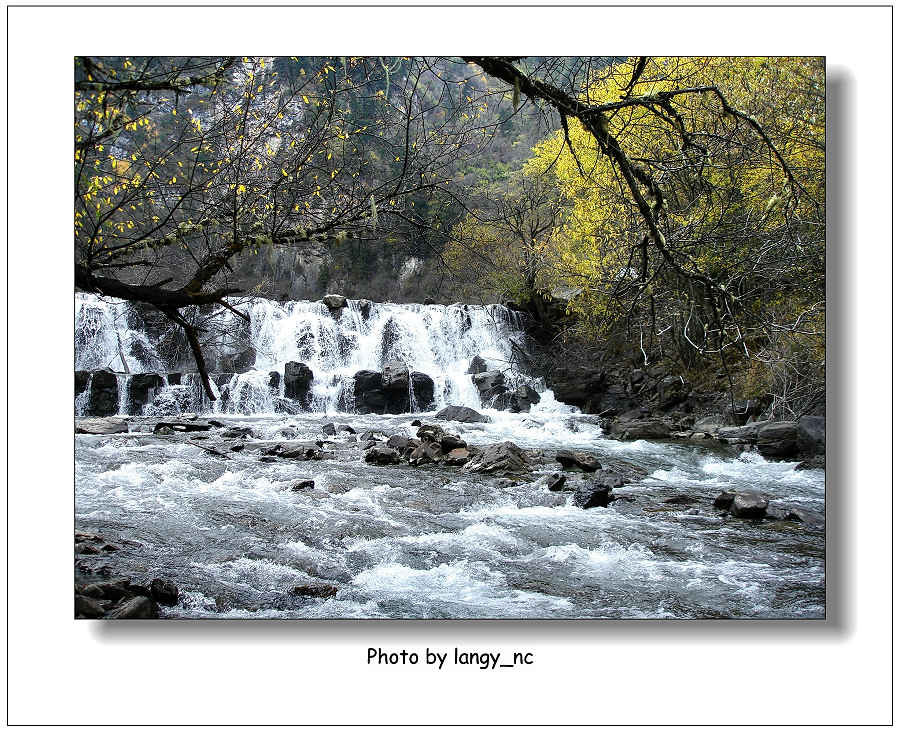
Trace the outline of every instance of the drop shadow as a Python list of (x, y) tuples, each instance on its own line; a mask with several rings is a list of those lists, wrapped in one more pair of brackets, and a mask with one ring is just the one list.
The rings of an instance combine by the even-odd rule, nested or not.
[(846, 69), (829, 70), (826, 80), (826, 189), (827, 219), (826, 310), (827, 325), (826, 356), (829, 435), (826, 459), (828, 482), (826, 505), (826, 620), (739, 619), (735, 620), (236, 620), (91, 621), (91, 636), (100, 643), (178, 643), (186, 640), (202, 643), (262, 644), (349, 645), (396, 643), (399, 647), (430, 643), (480, 642), (485, 646), (527, 638), (530, 647), (545, 641), (570, 645), (600, 638), (605, 644), (716, 644), (725, 640), (751, 643), (789, 641), (796, 643), (842, 642), (853, 626), (850, 597), (855, 583), (850, 571), (856, 554), (850, 532), (855, 508), (848, 499), (849, 479), (858, 458), (851, 438), (857, 428), (849, 398), (857, 374), (847, 341), (855, 320), (856, 294), (852, 289), (855, 267), (849, 244), (855, 214), (852, 158), (855, 132), (855, 81)]

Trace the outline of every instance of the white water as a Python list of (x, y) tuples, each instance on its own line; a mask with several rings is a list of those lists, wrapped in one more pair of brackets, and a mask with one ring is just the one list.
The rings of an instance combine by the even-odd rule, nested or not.
[[(452, 404), (480, 408), (479, 394), (466, 371), (474, 355), (484, 359), (488, 368), (503, 370), (511, 386), (524, 382), (543, 392), (542, 383), (518, 374), (512, 366), (514, 342), (520, 343), (523, 336), (522, 315), (500, 305), (477, 306), (370, 303), (366, 315), (361, 301), (353, 300), (335, 316), (322, 302), (277, 302), (260, 298), (229, 301), (250, 317), (248, 343), (255, 349), (255, 361), (251, 371), (235, 375), (228, 385), (230, 396), (225, 412), (251, 414), (275, 414), (277, 397), (284, 394), (283, 380), (277, 394), (269, 387), (269, 371), (283, 373), (287, 361), (305, 362), (314, 372), (312, 410), (332, 413), (352, 407), (352, 376), (359, 370), (380, 370), (389, 361), (402, 361), (409, 369), (429, 375), (434, 380), (436, 407)], [(128, 303), (87, 294), (75, 295), (76, 370), (107, 368), (124, 372), (123, 357), (129, 373), (155, 372), (164, 375), (175, 368), (157, 348), (162, 336), (128, 326), (136, 317)], [(168, 386), (173, 392), (159, 395), (160, 413), (176, 403), (185, 410), (222, 412), (222, 403), (208, 401), (195, 374), (184, 374), (181, 386)], [(220, 326), (223, 332), (241, 332), (242, 322), (232, 312), (223, 312)], [(204, 349), (211, 364), (218, 358), (238, 351), (234, 343)]]
[[(516, 483), (446, 467), (376, 466), (365, 463), (355, 434), (326, 438), (332, 458), (312, 462), (262, 461), (258, 447), (215, 457), (202, 447), (228, 448), (215, 433), (195, 439), (138, 434), (76, 437), (76, 528), (98, 532), (123, 548), (112, 555), (78, 560), (143, 582), (158, 575), (173, 579), (183, 592), (178, 606), (162, 610), (167, 617), (342, 618), (387, 617), (609, 617), (613, 618), (822, 617), (824, 613), (824, 533), (796, 523), (736, 520), (713, 508), (712, 500), (723, 489), (759, 489), (777, 504), (789, 503), (822, 514), (826, 482), (822, 470), (796, 472), (792, 463), (769, 463), (757, 454), (736, 455), (694, 444), (615, 441), (542, 389), (540, 402), (526, 415), (481, 408), (491, 423), (444, 425), (472, 445), (508, 440), (544, 452), (532, 476)], [(434, 378), (437, 408), (448, 403), (481, 406), (466, 369), (475, 354), (507, 372), (511, 383), (520, 377), (508, 364), (522, 325), (507, 308), (374, 304), (365, 320), (356, 301), (334, 318), (321, 303), (254, 300), (239, 304), (252, 318), (247, 336), (257, 352), (253, 370), (231, 377), (228, 424), (251, 426), (254, 439), (300, 441), (322, 438), (323, 422), (350, 423), (360, 434), (368, 429), (415, 436), (411, 415), (273, 415), (279, 394), (269, 387), (269, 372), (293, 360), (309, 363), (315, 374), (315, 406), (320, 412), (341, 410), (341, 385), (359, 369), (377, 370), (393, 358)], [(127, 305), (82, 295), (76, 299), (76, 368), (110, 367), (121, 372), (123, 355), (130, 371), (167, 373), (171, 363), (156, 348), (162, 338), (141, 328)], [(615, 493), (624, 498), (605, 509), (581, 510), (572, 504), (571, 493), (551, 493), (536, 478), (557, 468), (553, 452), (562, 447), (585, 450), (613, 469), (643, 468)], [(205, 400), (197, 374), (183, 373), (180, 384), (163, 387), (152, 406), (163, 413), (220, 411), (222, 402)], [(338, 594), (326, 600), (292, 596), (291, 586), (309, 583), (333, 584)], [(233, 356), (236, 346), (219, 343), (210, 358)], [(315, 479), (315, 489), (296, 492), (290, 488), (300, 479)], [(131, 432), (150, 429), (151, 419), (131, 419)], [(129, 377), (120, 375), (120, 412)], [(86, 408), (86, 394), (79, 394), (75, 409)], [(236, 331), (241, 324), (230, 315), (227, 325)]]

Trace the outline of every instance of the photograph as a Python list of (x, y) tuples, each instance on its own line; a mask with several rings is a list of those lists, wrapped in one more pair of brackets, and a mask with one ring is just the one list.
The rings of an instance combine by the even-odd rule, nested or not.
[(816, 56), (122, 56), (74, 56), (74, 619), (178, 620), (813, 620), (826, 623), (826, 57)]

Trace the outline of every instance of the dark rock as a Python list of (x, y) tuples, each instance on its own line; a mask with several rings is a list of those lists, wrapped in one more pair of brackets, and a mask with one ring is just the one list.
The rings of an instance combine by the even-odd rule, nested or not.
[(505, 395), (507, 391), (505, 378), (502, 372), (498, 370), (492, 370), (473, 375), (472, 379), (479, 392), (482, 405), (491, 405), (497, 396)]
[(362, 414), (373, 413), (385, 413), (388, 403), (388, 397), (382, 389), (382, 373), (377, 371), (362, 370), (355, 373), (353, 379), (353, 387), (356, 410)]
[(733, 424), (731, 417), (724, 414), (714, 414), (697, 419), (692, 426), (693, 431), (713, 434), (722, 427)]
[(735, 491), (723, 491), (713, 500), (713, 506), (720, 509), (729, 510), (735, 498)]
[(526, 384), (522, 384), (515, 389), (510, 395), (510, 401), (509, 410), (515, 413), (526, 413), (530, 411), (531, 406), (540, 402), (540, 396), (536, 391)]
[(686, 399), (690, 389), (688, 385), (680, 378), (676, 376), (666, 376), (659, 381), (657, 385), (657, 391), (660, 408), (667, 409), (682, 402)]
[(476, 410), (463, 406), (448, 406), (436, 413), (435, 418), (439, 420), (456, 421), (462, 423), (487, 423), (491, 422), (491, 418), (476, 411)]
[(323, 296), (322, 301), (330, 311), (338, 311), (347, 306), (347, 301), (346, 297), (340, 295), (331, 294)]
[(109, 619), (155, 619), (159, 617), (159, 608), (156, 602), (144, 596), (138, 596), (127, 600), (107, 615)]
[(346, 424), (342, 424), (337, 426), (337, 431), (346, 433), (351, 434), (356, 434), (356, 430), (351, 426)]
[(424, 411), (428, 410), (434, 406), (434, 391), (435, 385), (433, 379), (426, 374), (419, 372), (411, 372), (410, 377), (414, 399), (417, 410)]
[(73, 551), (77, 554), (81, 554), (94, 555), (100, 553), (100, 549), (97, 547), (88, 543), (76, 543)]
[(366, 451), (364, 458), (367, 463), (373, 463), (381, 465), (390, 464), (397, 464), (400, 460), (400, 455), (397, 450), (385, 445), (376, 445)]
[(531, 465), (524, 451), (511, 441), (500, 442), (490, 445), (466, 464), (464, 469), (471, 472), (510, 475), (524, 474), (531, 471)]
[(75, 434), (104, 434), (127, 433), (129, 430), (127, 423), (124, 418), (110, 417), (86, 417), (86, 418), (76, 418)]
[(421, 420), (417, 419), (415, 419), (409, 424), (412, 426), (421, 426), (422, 424)]
[(556, 492), (563, 490), (567, 479), (567, 477), (564, 473), (558, 472), (554, 472), (539, 479), (537, 484), (546, 486), (548, 490)]
[(325, 458), (326, 454), (318, 443), (308, 442), (303, 442), (299, 443), (278, 443), (264, 451), (265, 456), (278, 457), (288, 459), (294, 459), (302, 461), (315, 460), (319, 460)]
[(802, 523), (806, 526), (814, 529), (821, 530), (825, 528), (825, 521), (823, 516), (795, 506), (787, 509), (785, 520), (794, 521), (798, 521)]
[(304, 479), (306, 480), (301, 480), (291, 486), (291, 490), (296, 492), (309, 489), (313, 489), (315, 486), (315, 481), (312, 479)]
[(387, 446), (401, 453), (405, 450), (411, 447), (417, 447), (420, 443), (418, 440), (412, 439), (403, 435), (397, 434), (391, 436), (387, 441)]
[(463, 447), (459, 447), (449, 451), (444, 458), (444, 460), (447, 465), (460, 466), (466, 464), (471, 459), (472, 453), (467, 449)]
[(405, 394), (408, 398), (409, 386), (409, 370), (406, 365), (398, 361), (391, 361), (384, 366), (382, 370), (382, 381), (381, 386), (385, 391)]
[(312, 370), (304, 363), (290, 361), (285, 364), (284, 383), (284, 393), (285, 397), (298, 401), (304, 404), (308, 402), (309, 390), (314, 377)]
[(558, 452), (555, 459), (562, 465), (564, 469), (578, 469), (585, 472), (594, 472), (601, 467), (599, 461), (593, 456), (583, 452), (576, 452), (565, 449)]
[(760, 519), (765, 517), (768, 506), (768, 499), (758, 493), (750, 491), (744, 492), (736, 492), (730, 507), (730, 513), (736, 517), (750, 519)]
[(222, 364), (222, 370), (238, 374), (245, 373), (254, 368), (256, 360), (256, 351), (254, 347), (249, 347), (231, 356), (224, 358)]
[(626, 484), (627, 478), (623, 475), (615, 471), (607, 469), (604, 469), (594, 474), (590, 484), (596, 487), (608, 488), (610, 491)]
[(173, 606), (178, 603), (179, 593), (178, 587), (172, 581), (158, 578), (154, 578), (150, 583), (149, 590), (151, 598), (160, 604), (169, 606)]
[(797, 444), (798, 428), (796, 422), (783, 421), (781, 422), (770, 422), (760, 427), (757, 436), (757, 447), (760, 453), (769, 460), (794, 456), (797, 452)]
[(465, 373), (472, 375), (484, 373), (487, 371), (487, 365), (485, 360), (476, 354), (472, 359)]
[[(154, 427), (153, 434), (165, 433), (177, 433), (194, 432), (209, 431), (212, 427), (208, 422), (182, 421), (177, 422), (158, 422)], [(164, 429), (169, 431), (164, 433)]]
[(446, 436), (446, 433), (440, 426), (432, 424), (425, 424), (417, 430), (416, 436), (424, 442), (429, 443), (436, 443), (440, 444), (441, 440)]
[(155, 391), (165, 385), (164, 379), (160, 375), (149, 373), (133, 375), (127, 382), (128, 396), (127, 410), (129, 414), (141, 415), (144, 406), (152, 401), (152, 397)]
[(332, 423), (327, 423), (322, 426), (322, 432), (327, 436), (336, 436), (336, 426)]
[(76, 397), (86, 390), (90, 379), (90, 371), (75, 371), (74, 386), (74, 391)]
[(109, 416), (118, 413), (118, 381), (115, 373), (105, 370), (93, 371), (91, 380), (88, 407), (88, 412), (95, 416)]
[(660, 419), (651, 418), (638, 420), (625, 420), (615, 419), (610, 426), (610, 436), (622, 440), (651, 439), (660, 439), (669, 437), (672, 427), (666, 422)]
[(290, 591), (290, 595), (325, 599), (336, 595), (338, 591), (338, 587), (327, 585), (313, 585), (302, 585), (293, 587)]
[(423, 304), (427, 306), (434, 305), (436, 304), (436, 302), (433, 298), (427, 297), (423, 299)]
[(756, 443), (760, 427), (769, 422), (752, 422), (743, 426), (727, 427), (720, 428), (715, 432), (717, 437), (721, 439), (731, 439), (749, 443)]
[(597, 507), (607, 507), (612, 499), (612, 488), (604, 484), (590, 483), (583, 483), (576, 488), (573, 497), (573, 502), (576, 506), (586, 509)]
[(826, 450), (826, 428), (825, 417), (819, 416), (802, 416), (797, 422), (797, 447), (799, 452), (803, 454), (824, 454)]
[(444, 434), (440, 440), (440, 444), (443, 451), (448, 452), (460, 448), (465, 448), (468, 444), (458, 436), (453, 434)]
[(364, 320), (367, 320), (370, 314), (371, 308), (373, 304), (370, 300), (366, 299), (362, 299), (358, 301), (358, 305), (360, 314)]
[(587, 412), (597, 412), (602, 410), (601, 405), (605, 407), (605, 402), (601, 399), (607, 393), (607, 379), (605, 374), (597, 370), (589, 369), (574, 369), (556, 373), (551, 380), (551, 385), (556, 399), (564, 403), (576, 406)]
[(251, 427), (241, 426), (231, 426), (222, 433), (222, 439), (242, 439), (254, 436)]
[(93, 619), (102, 617), (104, 614), (103, 606), (95, 599), (85, 595), (75, 594), (75, 618), (82, 618)]
[(280, 385), (281, 378), (281, 374), (277, 371), (269, 371), (269, 387), (274, 393), (278, 393)]

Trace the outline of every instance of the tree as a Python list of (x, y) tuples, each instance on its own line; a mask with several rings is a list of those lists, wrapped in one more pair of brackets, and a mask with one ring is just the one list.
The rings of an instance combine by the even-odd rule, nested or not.
[(594, 329), (628, 320), (651, 339), (670, 332), (673, 350), (687, 368), (698, 358), (716, 357), (730, 374), (734, 353), (744, 359), (747, 376), (764, 365), (769, 371), (764, 387), (782, 412), (799, 413), (824, 398), (824, 80), (821, 59), (725, 59), (639, 58), (604, 64), (583, 58), (579, 64), (490, 57), (467, 58), (512, 87), (515, 97), (524, 97), (559, 116), (559, 131), (539, 146), (525, 170), (532, 174), (552, 170), (573, 207), (564, 225), (561, 273), (584, 291), (572, 306)]
[(344, 246), (349, 240), (380, 236), (393, 229), (429, 231), (433, 223), (415, 210), (416, 197), (440, 197), (447, 188), (446, 167), (459, 157), (473, 153), (487, 139), (476, 114), (459, 114), (459, 104), (440, 116), (434, 115), (433, 89), (446, 90), (446, 84), (425, 84), (437, 74), (424, 59), (345, 58), (341, 59), (167, 58), (76, 58), (75, 101), (75, 285), (84, 290), (151, 304), (185, 331), (209, 397), (213, 399), (192, 307), (212, 303), (243, 316), (224, 299), (245, 290), (234, 274), (234, 261), (241, 255), (256, 255), (268, 247), (323, 248)]

